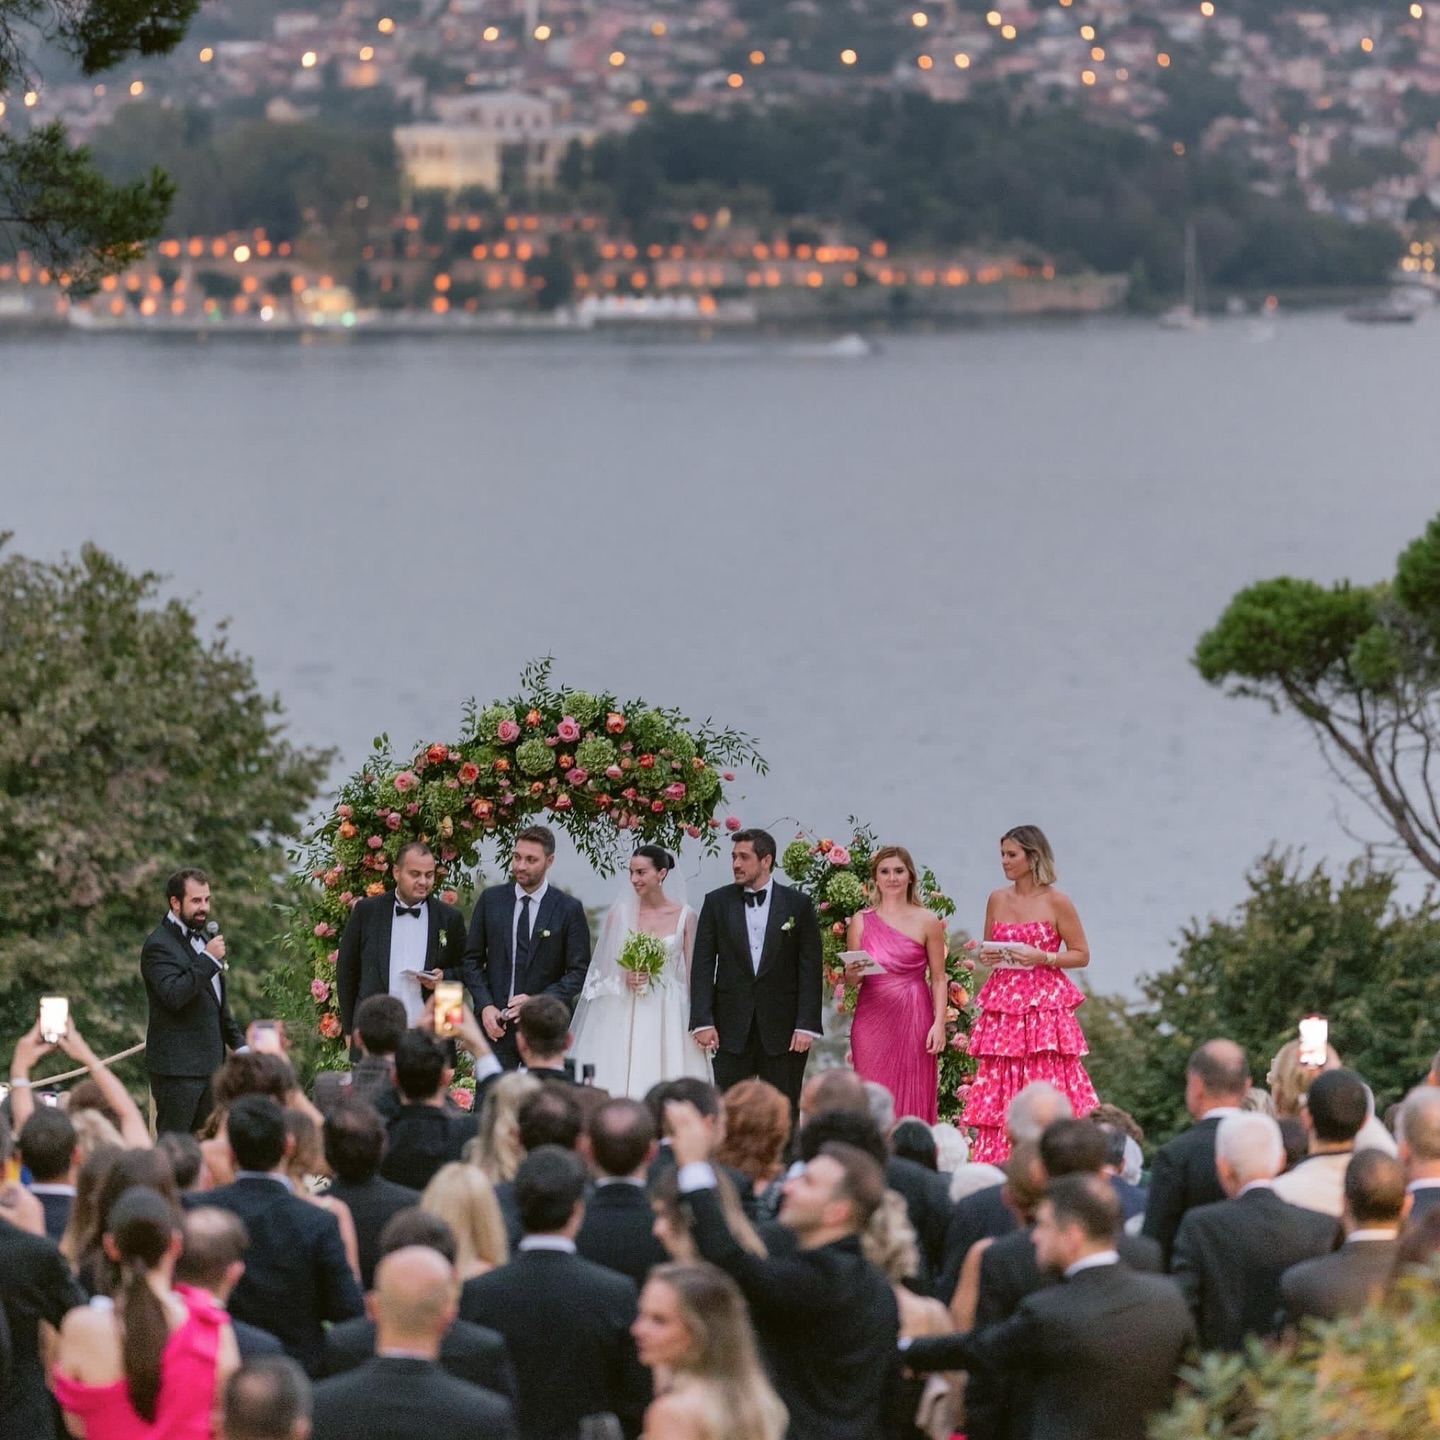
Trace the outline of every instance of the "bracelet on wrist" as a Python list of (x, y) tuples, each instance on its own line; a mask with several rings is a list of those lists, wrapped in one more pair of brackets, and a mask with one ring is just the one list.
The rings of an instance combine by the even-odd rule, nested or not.
[(9, 1077), (8, 1083), (13, 1088), (27, 1088), (31, 1086), (32, 1082), (28, 1076), (12, 1076)]

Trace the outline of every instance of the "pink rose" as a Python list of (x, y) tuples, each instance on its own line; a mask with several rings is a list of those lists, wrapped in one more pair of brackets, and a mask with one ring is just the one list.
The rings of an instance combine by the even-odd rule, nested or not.
[(328, 999), (330, 991), (329, 985), (324, 979), (316, 978), (310, 982), (310, 993), (315, 1001), (322, 1003)]
[(338, 962), (338, 949), (329, 952), (325, 957), (327, 962), (332, 965)]
[(962, 1054), (966, 1053), (968, 1049), (968, 1036), (963, 1032), (957, 1032), (949, 1042), (949, 1047), (957, 1053)]
[(665, 787), (664, 794), (669, 798), (676, 801), (683, 800), (687, 792), (686, 787), (683, 783), (675, 782)]
[(570, 810), (573, 806), (573, 801), (571, 796), (567, 793), (562, 792), (556, 796), (553, 802), (553, 808), (557, 810)]
[(381, 837), (377, 835), (372, 835), (367, 840), (367, 845), (370, 849), (375, 850), (380, 849), (383, 845), (383, 841)]
[(399, 829), (402, 823), (401, 817), (398, 813), (392, 812), (386, 818), (386, 827), (393, 831)]
[(512, 719), (506, 719), (499, 722), (496, 733), (497, 740), (502, 744), (512, 744), (520, 737), (521, 729), (517, 722)]
[(412, 771), (406, 770), (398, 773), (394, 778), (394, 786), (397, 792), (404, 793), (414, 789), (419, 783), (418, 778)]
[(638, 792), (634, 787), (629, 787), (621, 792), (624, 799), (632, 801), (638, 799)]
[(353, 808), (347, 804), (342, 804), (337, 807), (337, 814), (343, 818), (350, 818), (353, 813)]
[(567, 771), (565, 776), (567, 783), (575, 787), (584, 785), (589, 778), (588, 772), (582, 767), (577, 766)]
[(452, 1086), (447, 1095), (452, 1103), (462, 1110), (469, 1111), (473, 1109), (474, 1103), (474, 1092), (462, 1086)]
[(707, 823), (710, 828), (719, 828), (721, 823), (718, 818), (712, 816), (708, 818)]
[(695, 839), (699, 839), (702, 833), (698, 827), (692, 824), (688, 824), (684, 827), (686, 835), (690, 838)]
[(972, 1087), (969, 1083), (963, 1083), (956, 1088), (954, 1094), (954, 1098), (963, 1103), (967, 1098), (971, 1091)]
[(319, 938), (325, 938), (334, 934), (334, 929), (327, 923), (321, 922), (316, 924), (313, 930), (313, 934)]
[(849, 865), (851, 860), (850, 854), (844, 846), (834, 845), (830, 850), (827, 857), (830, 864), (836, 867), (844, 867)]
[(735, 772), (727, 770), (721, 773), (723, 780), (727, 782), (733, 782), (736, 778)]
[(459, 751), (453, 750), (448, 751), (448, 759), (452, 762), (460, 761), (462, 757)]
[(420, 809), (418, 802), (409, 802), (405, 808), (405, 814), (410, 817), (417, 815)]
[(473, 784), (479, 777), (479, 768), (472, 762), (467, 762), (462, 763), (458, 772), (458, 780), (465, 784)]
[(556, 734), (559, 739), (566, 742), (574, 742), (580, 739), (582, 731), (578, 723), (571, 716), (564, 716), (557, 725)]
[(845, 987), (843, 983), (839, 983), (834, 986), (833, 999), (837, 1004), (843, 1000), (845, 991)]
[(734, 832), (739, 831), (742, 827), (742, 823), (738, 816), (731, 815), (725, 819), (724, 824), (727, 831)]
[(351, 903), (355, 897), (352, 891), (346, 890), (339, 895), (339, 900), (347, 905)]
[(612, 764), (606, 768), (605, 775), (612, 780), (617, 780), (622, 778), (624, 773), (621, 767), (617, 764)]
[(453, 889), (445, 889), (441, 891), (441, 898), (444, 903), (454, 905), (458, 900), (458, 892)]

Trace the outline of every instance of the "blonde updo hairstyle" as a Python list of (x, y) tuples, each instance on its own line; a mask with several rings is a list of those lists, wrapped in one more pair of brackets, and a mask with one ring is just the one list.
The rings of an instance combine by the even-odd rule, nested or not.
[(1039, 827), (1032, 825), (1020, 825), (1009, 830), (1000, 838), (1003, 845), (1007, 840), (1019, 846), (1027, 857), (1031, 874), (1037, 885), (1046, 886), (1054, 884), (1057, 878), (1053, 851), (1047, 838)]
[(897, 859), (905, 866), (909, 876), (909, 881), (906, 892), (906, 901), (911, 905), (919, 905), (918, 871), (911, 855), (907, 848), (899, 845), (886, 845), (877, 850), (871, 858), (870, 869), (870, 897), (871, 902), (878, 898), (878, 872), (882, 863), (890, 859)]

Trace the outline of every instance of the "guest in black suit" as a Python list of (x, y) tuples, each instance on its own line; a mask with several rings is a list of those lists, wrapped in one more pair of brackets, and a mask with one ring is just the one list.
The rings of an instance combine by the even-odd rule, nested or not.
[(293, 1143), (287, 1135), (282, 1109), (268, 1096), (243, 1095), (230, 1106), (227, 1118), (228, 1143), (237, 1172), (234, 1183), (184, 1199), (188, 1208), (198, 1208), (198, 1201), (230, 1211), (242, 1219), (250, 1238), (245, 1271), (231, 1295), (232, 1316), (275, 1335), (310, 1374), (318, 1369), (322, 1346), (322, 1322), (347, 1320), (363, 1313), (362, 1297), (346, 1259), (337, 1220), (325, 1210), (294, 1195), (283, 1165)]
[(149, 1009), (145, 1060), (155, 1104), (155, 1130), (191, 1133), (203, 1127), (214, 1108), (209, 1079), (226, 1059), (226, 1049), (239, 1050), (246, 1042), (228, 1004), (225, 975), (226, 944), (223, 935), (206, 936), (212, 898), (208, 877), (199, 869), (184, 869), (171, 876), (166, 887), (168, 914), (144, 942), (140, 967)]
[[(946, 1231), (943, 1261), (935, 1293), (946, 1305), (952, 1301), (965, 1259), (973, 1245), (982, 1239), (999, 1237), (1015, 1230), (1019, 1222), (1005, 1201), (1002, 1183), (973, 1192), (955, 1204)], [(1069, 1099), (1057, 1088), (1041, 1080), (1024, 1086), (1011, 1100), (1006, 1113), (1006, 1131), (1011, 1144), (1037, 1143), (1041, 1134), (1054, 1121), (1073, 1116)]]
[[(504, 1337), (497, 1331), (456, 1318), (442, 1337), (438, 1357), (440, 1365), (454, 1377), (493, 1392), (513, 1402), (515, 1394), (514, 1374)], [(418, 1246), (436, 1251), (454, 1271), (459, 1246), (452, 1227), (441, 1217), (419, 1209), (410, 1209), (395, 1216), (386, 1226), (380, 1241), (380, 1260), (394, 1252)], [(377, 1333), (375, 1321), (367, 1316), (332, 1326), (326, 1331), (322, 1375), (330, 1376), (345, 1373), (362, 1366), (376, 1354)]]
[(1293, 1322), (1309, 1317), (1328, 1321), (1361, 1311), (1385, 1291), (1394, 1266), (1400, 1225), (1409, 1207), (1404, 1168), (1398, 1160), (1376, 1150), (1362, 1150), (1351, 1159), (1345, 1174), (1344, 1244), (1339, 1250), (1292, 1266), (1281, 1276), (1281, 1295), (1288, 1318)]
[(692, 1217), (691, 1235), (702, 1257), (729, 1273), (748, 1300), (762, 1352), (776, 1389), (790, 1414), (790, 1440), (868, 1440), (887, 1431), (898, 1386), (896, 1351), (899, 1328), (897, 1302), (888, 1280), (863, 1257), (860, 1237), (886, 1192), (881, 1168), (872, 1157), (850, 1145), (830, 1144), (786, 1182), (779, 1220), (798, 1245), (794, 1254), (756, 1256), (743, 1246), (727, 1225), (709, 1159), (713, 1141), (695, 1108), (672, 1101), (667, 1116), (678, 1166), (678, 1186)]
[(1171, 1267), (1172, 1245), (1185, 1213), (1194, 1207), (1215, 1203), (1225, 1199), (1216, 1168), (1215, 1142), (1218, 1125), (1224, 1117), (1238, 1112), (1250, 1085), (1249, 1065), (1243, 1050), (1231, 1041), (1218, 1039), (1201, 1044), (1187, 1062), (1185, 1104), (1195, 1123), (1160, 1148), (1154, 1157), (1142, 1233), (1159, 1242), (1167, 1269)]
[(554, 995), (542, 994), (528, 999), (517, 1011), (514, 1037), (521, 1065), (525, 1071), (539, 1079), (574, 1084), (577, 1078), (566, 1067), (565, 1060), (572, 1042), (570, 1031), (571, 1012), (567, 1003)]
[(322, 1071), (316, 1076), (312, 1089), (312, 1101), (322, 1114), (328, 1114), (334, 1105), (347, 1098), (358, 1098), (369, 1102), (388, 1123), (402, 1103), (394, 1082), (394, 1057), (400, 1038), (408, 1027), (405, 1005), (398, 998), (388, 995), (371, 995), (355, 1006), (351, 1067), (344, 1071)]
[(371, 1305), (376, 1327), (375, 1356), (353, 1371), (320, 1382), (314, 1389), (313, 1440), (517, 1440), (514, 1411), (507, 1399), (453, 1377), (438, 1362), (442, 1342), (457, 1314), (457, 1287), (452, 1267), (431, 1248), (409, 1247), (388, 1254), (378, 1265)]
[(340, 938), (336, 966), (336, 991), (341, 1023), (347, 1039), (352, 1035), (357, 1004), (374, 995), (393, 995), (404, 1004), (409, 1025), (418, 1023), (427, 996), (438, 980), (460, 980), (466, 930), (461, 912), (432, 894), (436, 872), (435, 855), (425, 843), (413, 840), (400, 849), (392, 867), (395, 890), (361, 899), (353, 908)]
[(654, 1217), (647, 1194), (645, 1177), (656, 1150), (655, 1130), (649, 1110), (641, 1103), (626, 1099), (611, 1099), (589, 1121), (588, 1138), (593, 1165), (599, 1177), (586, 1205), (584, 1220), (575, 1240), (580, 1256), (625, 1275), (642, 1287), (651, 1268), (668, 1260), (667, 1254), (653, 1233)]
[[(183, 1225), (184, 1248), (175, 1266), (175, 1280), (208, 1293), (221, 1308), (228, 1308), (230, 1297), (245, 1270), (244, 1254), (250, 1242), (244, 1224), (235, 1213), (216, 1207), (204, 1205), (186, 1212)], [(232, 1317), (231, 1323), (242, 1362), (284, 1354), (284, 1346), (275, 1335)]]
[(311, 1387), (303, 1371), (288, 1357), (282, 1355), (245, 1362), (228, 1380), (224, 1393), (222, 1434), (230, 1440), (310, 1440)]
[(1416, 1088), (1407, 1097), (1401, 1109), (1397, 1133), (1400, 1157), (1407, 1170), (1412, 1222), (1440, 1206), (1440, 1088), (1427, 1085)]
[(959, 1335), (916, 1339), (906, 1346), (905, 1363), (915, 1370), (1001, 1371), (1018, 1378), (1034, 1403), (1028, 1433), (1032, 1440), (1145, 1440), (1149, 1422), (1171, 1404), (1179, 1368), (1196, 1340), (1193, 1322), (1173, 1282), (1162, 1276), (1136, 1273), (1121, 1262), (1115, 1248), (1120, 1226), (1119, 1202), (1105, 1177), (1074, 1175), (1053, 1182), (1040, 1206), (1033, 1240), (1041, 1266), (1062, 1276), (1064, 1283), (1035, 1291), (1000, 1325)]
[(582, 903), (552, 886), (548, 878), (554, 861), (555, 839), (550, 828), (535, 824), (518, 832), (511, 860), (512, 884), (487, 888), (480, 895), (472, 913), (464, 959), (464, 976), (477, 1016), (503, 1067), (512, 1070), (521, 1064), (512, 1029), (520, 1008), (531, 996), (546, 993), (560, 998), (572, 1011), (583, 986), (590, 959), (590, 932)]
[(348, 1205), (355, 1228), (362, 1286), (369, 1290), (379, 1255), (379, 1240), (384, 1227), (397, 1213), (420, 1204), (420, 1191), (383, 1178), (379, 1172), (385, 1153), (387, 1130), (377, 1110), (363, 1099), (351, 1098), (338, 1102), (326, 1116), (323, 1129), (324, 1153), (333, 1177), (328, 1193)]
[(1195, 1316), (1202, 1346), (1207, 1350), (1240, 1350), (1249, 1335), (1265, 1337), (1276, 1334), (1280, 1312), (1280, 1278), (1293, 1264), (1331, 1252), (1339, 1235), (1335, 1218), (1281, 1201), (1269, 1183), (1283, 1168), (1284, 1150), (1279, 1128), (1270, 1116), (1243, 1112), (1222, 1118), (1216, 1133), (1216, 1165), (1226, 1200), (1186, 1211), (1172, 1251), (1172, 1272)]
[(454, 1110), (447, 1103), (447, 1089), (454, 1074), (444, 1042), (431, 1031), (411, 1029), (402, 1036), (396, 1054), (396, 1082), (404, 1103), (388, 1125), (388, 1148), (379, 1171), (387, 1180), (420, 1191), (444, 1164), (462, 1159), (464, 1148), (478, 1133), (478, 1115)]
[(630, 1331), (636, 1315), (637, 1288), (632, 1280), (578, 1256), (574, 1241), (584, 1217), (585, 1168), (576, 1154), (544, 1145), (523, 1159), (515, 1180), (516, 1197), (526, 1234), (513, 1261), (465, 1283), (459, 1308), (462, 1318), (497, 1329), (505, 1336), (517, 1377), (519, 1425), (525, 1440), (576, 1440), (583, 1417), (606, 1413), (616, 1415), (627, 1438), (637, 1435), (651, 1392), (649, 1377), (637, 1360)]
[(75, 1194), (75, 1177), (80, 1158), (75, 1128), (68, 1115), (57, 1107), (41, 1105), (26, 1119), (18, 1141), (21, 1157), (31, 1176), (30, 1191), (39, 1201), (44, 1212), (46, 1235), (58, 1244), (66, 1228)]
[(8, 1333), (8, 1343), (0, 1347), (0, 1436), (52, 1440), (59, 1430), (47, 1385), (41, 1350), (41, 1323), (58, 1329), (65, 1314), (86, 1299), (54, 1243), (0, 1218), (0, 1327)]
[(823, 976), (821, 941), (813, 907), (807, 895), (773, 880), (777, 844), (763, 830), (743, 830), (733, 836), (732, 867), (735, 883), (706, 895), (697, 924), (691, 974), (690, 1026), (698, 1044), (713, 1053), (715, 1082), (722, 1092), (741, 1080), (757, 1076), (777, 1086), (797, 1109), (810, 1046), (823, 1034), (822, 1006)]
[[(516, 1136), (522, 1153), (528, 1154), (548, 1144), (569, 1151), (578, 1151), (584, 1134), (586, 1121), (578, 1100), (583, 1088), (569, 1083), (542, 1082), (540, 1088), (527, 1095), (521, 1102), (516, 1115)], [(512, 1256), (525, 1234), (518, 1207), (514, 1180), (502, 1181), (494, 1186)]]

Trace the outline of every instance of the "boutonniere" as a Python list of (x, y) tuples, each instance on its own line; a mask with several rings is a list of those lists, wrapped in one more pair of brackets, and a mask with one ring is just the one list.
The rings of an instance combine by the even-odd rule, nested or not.
[(539, 932), (539, 939), (546, 939), (550, 938), (552, 932), (547, 929)]
[(442, 929), (439, 933), (438, 940), (439, 946), (442, 951), (446, 948), (448, 941), (448, 933)]
[(795, 917), (792, 915), (786, 919), (780, 928), (782, 933), (788, 933), (793, 931), (795, 927)]

